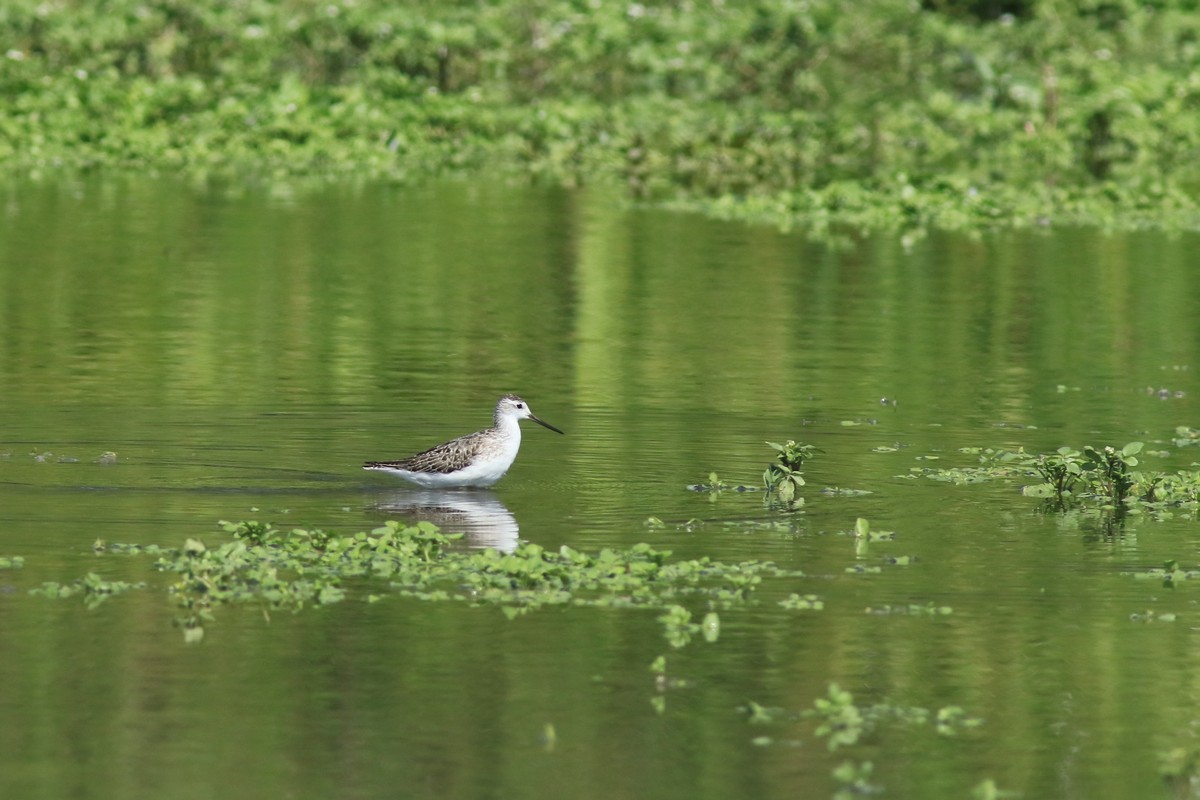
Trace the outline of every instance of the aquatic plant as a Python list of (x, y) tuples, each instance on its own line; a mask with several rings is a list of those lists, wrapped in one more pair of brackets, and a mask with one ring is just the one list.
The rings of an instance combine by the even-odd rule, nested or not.
[(868, 519), (860, 517), (856, 519), (853, 535), (855, 544), (855, 555), (861, 558), (867, 555), (872, 543), (879, 542), (892, 541), (895, 537), (895, 531), (873, 531)]
[(715, 500), (720, 493), (728, 491), (737, 492), (751, 492), (758, 491), (757, 487), (753, 487), (737, 484), (731, 484), (721, 479), (716, 472), (710, 472), (707, 483), (693, 484), (686, 487), (691, 491), (711, 493), (710, 499)]
[(715, 519), (711, 520), (692, 518), (679, 522), (668, 523), (653, 515), (642, 522), (646, 528), (654, 530), (670, 529), (691, 533), (708, 529), (717, 529), (729, 532), (758, 532), (792, 534), (800, 533), (803, 529), (800, 522), (793, 516), (764, 519)]
[(682, 606), (674, 605), (667, 608), (664, 614), (660, 615), (658, 619), (664, 626), (666, 639), (672, 647), (679, 648), (689, 643), (693, 634), (699, 632), (701, 626), (691, 622), (691, 612)]
[[(652, 662), (649, 668), (655, 677), (655, 687), (657, 692), (662, 693), (672, 689), (686, 688), (690, 682), (683, 678), (669, 677), (667, 669), (667, 659), (665, 655), (659, 655)], [(661, 712), (665, 707), (665, 701), (662, 706), (655, 709)]]
[(1158, 771), (1165, 784), (1172, 789), (1175, 796), (1180, 798), (1195, 797), (1200, 789), (1200, 749), (1190, 744), (1159, 752)]
[(909, 474), (962, 485), (995, 480), (1016, 480), (1037, 477), (1041, 482), (1024, 486), (1022, 491), (1026, 496), (1046, 498), (1056, 510), (1065, 511), (1074, 506), (1091, 506), (1107, 512), (1121, 514), (1133, 510), (1154, 512), (1171, 506), (1200, 507), (1200, 470), (1179, 470), (1173, 473), (1143, 469), (1138, 455), (1144, 451), (1142, 442), (1134, 441), (1122, 447), (1088, 445), (1079, 450), (1064, 446), (1049, 454), (1030, 454), (1023, 449), (961, 448), (960, 452), (979, 456), (975, 466), (915, 469)]
[(762, 478), (768, 502), (775, 500), (789, 507), (803, 501), (799, 496), (799, 489), (806, 484), (802, 471), (803, 463), (820, 452), (814, 445), (796, 443), (793, 439), (782, 444), (767, 442), (767, 445), (776, 451), (777, 463), (770, 464), (764, 472)]
[(1137, 482), (1136, 476), (1130, 471), (1139, 464), (1136, 454), (1142, 451), (1143, 442), (1132, 442), (1119, 449), (1109, 446), (1098, 449), (1087, 445), (1083, 451), (1085, 462), (1083, 468), (1089, 479), (1091, 486), (1107, 499), (1111, 506), (1122, 507)]
[(1028, 463), (1038, 472), (1053, 491), (1059, 504), (1064, 504), (1072, 489), (1084, 476), (1085, 463), (1080, 452), (1065, 446), (1050, 454), (1039, 454)]
[(719, 639), (720, 625), (719, 616), (714, 612), (708, 612), (701, 623), (692, 623), (692, 613), (687, 609), (678, 605), (672, 605), (667, 608), (663, 614), (658, 617), (658, 621), (663, 624), (665, 637), (672, 647), (680, 648), (688, 644), (696, 633), (700, 633), (707, 642), (715, 642)]
[(867, 614), (882, 616), (897, 615), (920, 616), (940, 616), (952, 614), (954, 610), (948, 606), (939, 606), (930, 601), (924, 604), (920, 604), (869, 606), (865, 610)]
[(6, 47), (0, 85), (8, 102), (0, 165), (35, 173), (58, 167), (142, 166), (198, 174), (319, 175), (411, 180), (448, 171), (496, 169), (567, 183), (608, 181), (634, 196), (730, 218), (806, 224), (819, 235), (840, 226), (921, 230), (1086, 222), (1109, 226), (1194, 226), (1197, 211), (1194, 143), (1200, 133), (1187, 48), (1194, 34), (1191, 8), (1179, 3), (1121, 4), (1021, 4), (1020, 22), (940, 3), (839, 4), (823, 0), (796, 7), (769, 2), (628, 5), (548, 0), (536, 4), (536, 25), (527, 2), (397, 4), (376, 0), (342, 4), (261, 2), (211, 4), (181, 12), (169, 4), (119, 0), (98, 4), (11, 0), (0, 20)]
[(279, 536), (280, 532), (265, 523), (254, 521), (243, 521), (235, 523), (222, 520), (219, 525), (233, 535), (235, 539), (242, 540), (252, 545), (264, 545)]
[(801, 595), (793, 593), (783, 600), (779, 601), (778, 605), (786, 609), (799, 610), (822, 610), (824, 607), (824, 602), (818, 595), (812, 594)]
[(1175, 438), (1172, 439), (1172, 443), (1177, 447), (1183, 447), (1194, 446), (1200, 443), (1200, 430), (1195, 429), (1188, 426), (1178, 426), (1175, 430)]
[(935, 717), (935, 724), (937, 732), (944, 736), (954, 736), (964, 730), (978, 727), (983, 724), (983, 720), (972, 716), (964, 709), (958, 706), (947, 706), (939, 709)]
[(782, 708), (778, 707), (766, 707), (754, 701), (748, 701), (743, 710), (747, 715), (748, 722), (752, 724), (765, 724), (772, 723), (783, 717), (790, 716), (789, 712)]
[[(297, 529), (286, 532), (260, 522), (221, 522), (234, 539), (211, 547), (193, 538), (177, 548), (96, 542), (93, 549), (99, 554), (155, 557), (152, 568), (171, 577), (167, 591), (182, 613), (176, 622), (194, 639), (220, 606), (256, 604), (266, 612), (340, 603), (353, 595), (374, 603), (389, 593), (427, 601), (454, 601), (498, 606), (510, 617), (544, 606), (565, 604), (620, 608), (659, 608), (666, 638), (674, 647), (684, 646), (697, 633), (710, 642), (720, 638), (720, 619), (716, 610), (748, 604), (764, 577), (797, 577), (803, 573), (756, 561), (725, 563), (705, 558), (671, 561), (669, 553), (641, 543), (624, 550), (606, 548), (591, 555), (566, 546), (550, 552), (536, 544), (522, 543), (512, 553), (457, 548), (460, 534), (446, 534), (427, 521), (406, 527), (393, 521), (371, 531), (347, 536), (319, 530)], [(99, 598), (146, 585), (103, 581), (91, 575), (71, 585), (47, 584), (38, 593), (64, 598), (84, 591)], [(697, 624), (685, 602), (700, 606), (705, 614)]]
[(1182, 568), (1178, 560), (1174, 559), (1169, 559), (1164, 562), (1163, 567), (1131, 572), (1125, 572), (1121, 574), (1131, 576), (1139, 580), (1149, 580), (1160, 581), (1165, 589), (1172, 589), (1186, 582), (1200, 579), (1200, 568), (1186, 569)]
[(838, 787), (833, 796), (835, 800), (848, 800), (868, 795), (883, 792), (883, 787), (870, 783), (870, 779), (874, 769), (872, 762), (866, 762), (856, 763), (852, 761), (846, 761), (836, 767), (832, 773)]
[(982, 725), (982, 720), (970, 715), (958, 706), (943, 707), (933, 715), (925, 708), (892, 705), (885, 703), (863, 706), (856, 705), (852, 694), (835, 683), (830, 683), (827, 696), (816, 698), (812, 708), (803, 715), (820, 721), (814, 733), (819, 737), (828, 739), (828, 748), (832, 751), (844, 746), (855, 745), (864, 734), (871, 732), (880, 721), (889, 720), (910, 724), (924, 724), (932, 718), (940, 735), (950, 735)]
[(828, 748), (832, 751), (842, 746), (855, 744), (872, 723), (854, 703), (852, 694), (842, 689), (835, 683), (830, 683), (827, 696), (814, 700), (814, 709), (806, 713), (821, 720), (815, 732), (817, 736), (828, 738)]
[(1022, 793), (1014, 791), (1001, 789), (996, 783), (994, 779), (989, 778), (983, 780), (972, 789), (971, 796), (974, 800), (1002, 800), (1005, 798), (1019, 797)]
[(96, 573), (90, 572), (85, 577), (69, 583), (45, 582), (40, 587), (30, 590), (30, 594), (38, 594), (53, 598), (67, 598), (81, 593), (88, 608), (95, 608), (111, 597), (136, 589), (144, 588), (146, 584), (121, 581), (109, 581)]
[(543, 748), (546, 752), (552, 752), (556, 746), (558, 737), (556, 729), (553, 723), (548, 722), (543, 725), (541, 740)]

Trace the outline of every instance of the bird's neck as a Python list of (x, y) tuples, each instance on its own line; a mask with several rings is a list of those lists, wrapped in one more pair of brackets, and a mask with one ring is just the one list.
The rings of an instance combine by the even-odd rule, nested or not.
[(521, 435), (521, 430), (518, 418), (505, 416), (495, 420), (494, 428), (505, 433), (505, 434), (519, 438)]

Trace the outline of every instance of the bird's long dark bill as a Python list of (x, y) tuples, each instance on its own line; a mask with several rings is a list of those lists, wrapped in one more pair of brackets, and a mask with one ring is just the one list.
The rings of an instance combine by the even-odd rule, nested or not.
[(529, 419), (557, 433), (565, 435), (563, 431), (531, 414), (529, 417)]

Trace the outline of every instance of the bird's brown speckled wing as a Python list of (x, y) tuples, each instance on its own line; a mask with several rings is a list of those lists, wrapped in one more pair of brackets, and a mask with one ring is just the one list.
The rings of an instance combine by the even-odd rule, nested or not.
[(427, 473), (452, 473), (464, 468), (470, 464), (473, 456), (479, 451), (477, 439), (479, 434), (475, 433), (446, 442), (402, 460), (387, 462), (369, 462), (365, 468), (388, 468)]

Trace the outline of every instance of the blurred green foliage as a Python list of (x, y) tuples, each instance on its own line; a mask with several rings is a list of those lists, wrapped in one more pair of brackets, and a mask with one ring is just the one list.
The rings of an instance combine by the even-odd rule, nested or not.
[(0, 16), (0, 163), (22, 170), (107, 165), (290, 174), (351, 174), (401, 180), (451, 170), (499, 168), (565, 182), (620, 180), (633, 196), (724, 215), (867, 226), (972, 228), (982, 225), (1084, 222), (1117, 225), (1194, 226), (1200, 173), (1200, 22), (1195, 0), (974, 2), (882, 0), (853, 4), (824, 0), (646, 0), (501, 0), (465, 2), (262, 0), (200, 4), (179, 0), (10, 0)]

